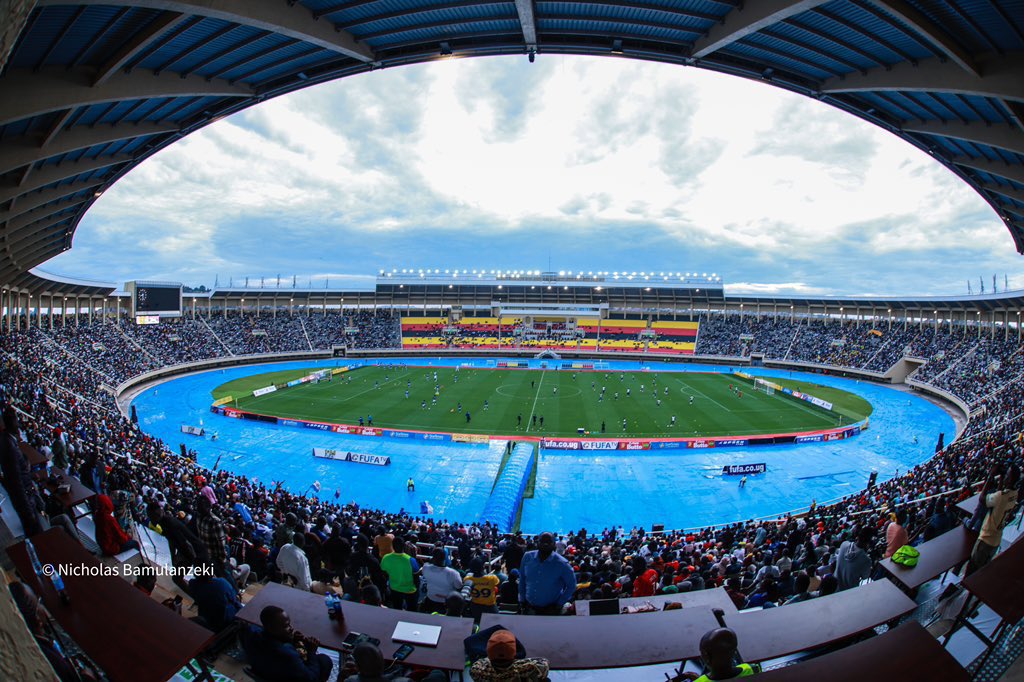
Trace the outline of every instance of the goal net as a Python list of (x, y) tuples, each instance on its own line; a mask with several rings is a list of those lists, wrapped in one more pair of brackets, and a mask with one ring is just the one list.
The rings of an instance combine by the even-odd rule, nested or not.
[(757, 378), (754, 382), (754, 391), (762, 391), (770, 396), (775, 394), (776, 389), (776, 385), (770, 382)]

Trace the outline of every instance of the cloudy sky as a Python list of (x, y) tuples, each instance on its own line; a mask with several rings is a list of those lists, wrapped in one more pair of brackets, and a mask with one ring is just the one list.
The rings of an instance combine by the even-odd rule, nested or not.
[(690, 68), (611, 59), (540, 55), (533, 65), (523, 57), (454, 60), (374, 72), (280, 97), (218, 122), (151, 157), (105, 193), (82, 220), (71, 251), (43, 265), (47, 271), (102, 280), (165, 279), (193, 285), (297, 275), (300, 281), (369, 284), (378, 268), (467, 268), (713, 271), (722, 275), (729, 292), (853, 294), (960, 294), (998, 272), (999, 290), (1008, 272), (1011, 288), (1024, 287), (1024, 274), (1008, 233), (989, 206), (955, 176), (915, 149), (867, 123), (822, 104), (766, 85)]

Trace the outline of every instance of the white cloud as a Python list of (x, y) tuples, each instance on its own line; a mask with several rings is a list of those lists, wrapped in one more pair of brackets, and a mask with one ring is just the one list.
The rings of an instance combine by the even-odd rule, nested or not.
[[(1018, 268), (1009, 237), (992, 210), (956, 176), (896, 137), (824, 104), (759, 83), (694, 69), (621, 60), (543, 55), (533, 65), (520, 58), (447, 61), (370, 73), (271, 100), (213, 125), (156, 154), (105, 193), (84, 220), (73, 249), (46, 268), (87, 276), (143, 277), (179, 273), (184, 277), (290, 271), (373, 271), (396, 263), (482, 266), (521, 253), (521, 267), (533, 266), (547, 229), (578, 247), (554, 254), (565, 267), (592, 267), (612, 256), (621, 267), (680, 269), (707, 262), (743, 281), (729, 290), (808, 293), (849, 291), (837, 272), (875, 273), (872, 281), (898, 289), (918, 280), (921, 291), (956, 285), (975, 270)], [(970, 254), (936, 275), (933, 260), (956, 248)], [(800, 261), (801, 272), (776, 285), (779, 269)], [(607, 254), (610, 236), (622, 240)], [(600, 233), (600, 246), (586, 246)]]

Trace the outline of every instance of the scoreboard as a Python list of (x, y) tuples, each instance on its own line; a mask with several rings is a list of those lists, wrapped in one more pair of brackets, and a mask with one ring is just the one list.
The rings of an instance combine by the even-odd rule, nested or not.
[(182, 315), (182, 283), (133, 281), (126, 283), (126, 290), (131, 294), (132, 308), (132, 315), (136, 317), (142, 316), (149, 317), (155, 316), (170, 317), (177, 317)]

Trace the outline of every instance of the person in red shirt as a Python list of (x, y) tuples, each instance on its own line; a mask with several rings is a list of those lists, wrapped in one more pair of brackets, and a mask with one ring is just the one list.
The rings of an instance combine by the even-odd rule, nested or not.
[(96, 498), (96, 514), (95, 518), (96, 532), (96, 540), (105, 556), (113, 556), (129, 550), (139, 548), (138, 542), (128, 536), (123, 530), (113, 515), (114, 510), (112, 501), (107, 495), (99, 494)]

